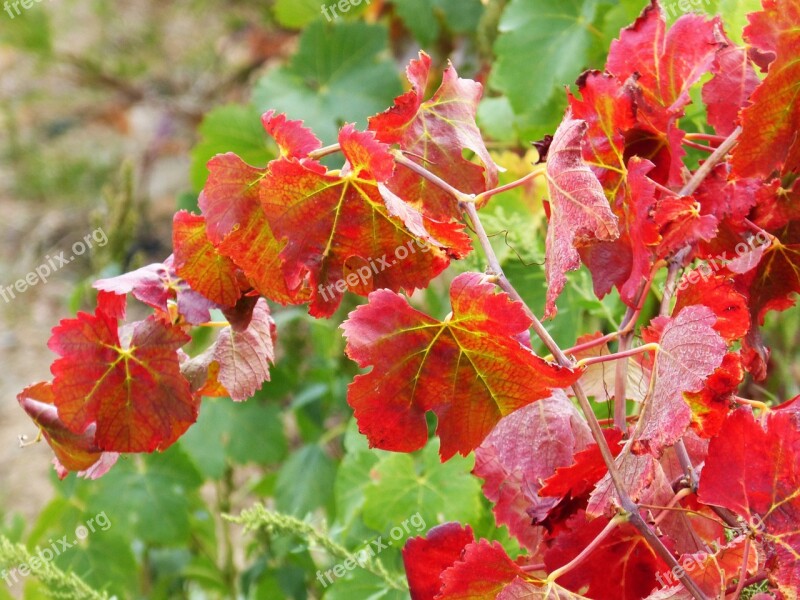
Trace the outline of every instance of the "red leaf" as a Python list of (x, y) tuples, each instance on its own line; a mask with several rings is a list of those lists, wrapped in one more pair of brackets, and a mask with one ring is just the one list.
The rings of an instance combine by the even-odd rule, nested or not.
[(279, 242), (272, 233), (259, 199), (259, 183), (266, 174), (266, 170), (249, 166), (233, 153), (215, 156), (208, 164), (210, 173), (204, 189), (199, 199), (199, 204), (207, 223), (207, 235), (221, 254), (230, 258), (247, 276), (256, 290), (269, 299), (285, 305), (305, 302), (309, 296), (309, 290), (300, 289), (289, 291), (284, 278), (279, 254), (285, 244)]
[(514, 337), (528, 329), (530, 321), (521, 305), (500, 294), (477, 273), (465, 273), (454, 279), (450, 292), (453, 316), (442, 323), (410, 307), (404, 298), (388, 290), (379, 290), (369, 295), (369, 303), (356, 309), (342, 327), (348, 340), (346, 353), (362, 367), (373, 366), (371, 373), (357, 376), (348, 391), (348, 402), (354, 408), (360, 431), (368, 437), (371, 446), (389, 450), (408, 452), (420, 449), (428, 440), (428, 430), (425, 413), (430, 410), (437, 414), (442, 458), (447, 459), (457, 452), (466, 455), (481, 443), (502, 417), (537, 400), (548, 397), (553, 389), (569, 386), (579, 378), (581, 372), (562, 368), (538, 358)]
[(271, 110), (262, 115), (262, 123), (266, 131), (276, 141), (282, 157), (302, 159), (307, 157), (309, 153), (321, 148), (322, 142), (315, 136), (311, 130), (303, 126), (303, 122), (288, 120), (284, 114), (275, 114), (275, 111)]
[(743, 408), (732, 413), (726, 421), (719, 436), (711, 440), (707, 459), (701, 475), (699, 494), (700, 500), (707, 504), (724, 507), (744, 517), (752, 530), (761, 534), (767, 555), (767, 568), (770, 580), (789, 598), (795, 598), (800, 585), (800, 525), (800, 428), (800, 413), (793, 411), (780, 411), (769, 413), (763, 420), (763, 425), (756, 421), (749, 409)]
[(717, 317), (713, 328), (728, 342), (739, 340), (745, 336), (750, 328), (750, 316), (746, 297), (736, 290), (735, 284), (732, 278), (719, 274), (709, 276), (710, 267), (702, 267), (698, 270), (687, 272), (677, 286), (676, 303), (672, 314), (677, 314), (685, 307), (693, 305), (703, 305), (711, 309)]
[(683, 435), (691, 421), (691, 412), (683, 397), (683, 393), (698, 391), (706, 380), (720, 365), (726, 352), (726, 344), (713, 328), (717, 318), (710, 309), (701, 305), (685, 307), (664, 326), (656, 364), (656, 381), (652, 396), (648, 402), (641, 417), (646, 421), (644, 429), (633, 445), (633, 451), (637, 453), (648, 452), (659, 458), (665, 447), (672, 445)]
[(96, 422), (95, 442), (100, 450), (121, 452), (151, 452), (158, 449), (163, 450), (176, 441), (197, 418), (198, 402), (191, 394), (189, 382), (181, 375), (177, 350), (191, 339), (180, 328), (165, 323), (154, 316), (132, 325), (120, 341), (116, 320), (99, 310), (95, 314), (79, 313), (75, 319), (65, 319), (54, 330), (48, 346), (61, 357), (50, 367), (54, 376), (53, 391), (59, 416), (71, 431), (80, 435)]
[[(641, 600), (657, 585), (655, 575), (667, 567), (662, 559), (651, 549), (646, 541), (632, 525), (624, 523), (615, 528), (585, 559), (578, 568), (569, 571), (558, 578), (559, 583), (568, 589), (581, 592), (594, 600)], [(555, 538), (544, 557), (548, 572), (565, 565), (587, 547), (608, 524), (608, 518), (598, 518), (588, 521), (582, 511), (570, 519), (569, 530)]]
[[(779, 22), (788, 26), (778, 34), (774, 48), (777, 58), (769, 66), (767, 77), (754, 91), (751, 98), (752, 104), (743, 110), (742, 117), (743, 130), (732, 159), (733, 171), (740, 176), (757, 176), (768, 177), (772, 171), (781, 167), (787, 159), (800, 127), (800, 102), (797, 97), (800, 92), (800, 62), (796, 61), (800, 50), (800, 32), (797, 28), (797, 19), (787, 23), (782, 16)], [(786, 0), (778, 11), (786, 16), (800, 16), (800, 0)], [(775, 13), (775, 5), (767, 1), (765, 5), (765, 15), (755, 17), (753, 23), (763, 23), (764, 18)]]
[(52, 386), (49, 382), (41, 382), (28, 387), (16, 396), (20, 405), (39, 428), (55, 454), (55, 465), (60, 479), (64, 479), (69, 471), (77, 471), (78, 475), (90, 479), (96, 479), (105, 474), (116, 462), (118, 454), (104, 452), (95, 445), (95, 428), (92, 424), (84, 433), (77, 434), (67, 428), (58, 416)]
[[(651, 455), (635, 455), (627, 451), (618, 455), (615, 461), (617, 469), (629, 495), (634, 502), (638, 502), (646, 491), (656, 478), (657, 470), (661, 468)], [(593, 518), (612, 515), (621, 505), (620, 500), (609, 474), (605, 474), (590, 496), (585, 512)]]
[(583, 160), (581, 152), (581, 144), (588, 127), (585, 121), (574, 119), (568, 113), (556, 132), (548, 154), (547, 175), (550, 192), (551, 216), (547, 234), (546, 275), (548, 284), (545, 317), (554, 317), (557, 311), (555, 302), (566, 283), (565, 272), (580, 268), (580, 256), (576, 248), (598, 241), (610, 241), (619, 237), (618, 218), (612, 213), (600, 182)]
[(718, 434), (728, 413), (735, 394), (744, 377), (744, 372), (741, 359), (738, 354), (729, 353), (724, 357), (722, 365), (705, 381), (703, 389), (697, 392), (686, 392), (684, 397), (692, 412), (692, 428), (700, 437), (711, 438)]
[(194, 215), (185, 211), (179, 211), (173, 218), (173, 245), (175, 253), (174, 264), (177, 275), (189, 283), (193, 290), (225, 308), (234, 306), (241, 295), (236, 266), (230, 259), (220, 254), (207, 238), (205, 220), (202, 216)]
[(225, 388), (232, 399), (236, 401), (243, 401), (253, 396), (265, 381), (270, 381), (269, 364), (275, 361), (274, 345), (276, 337), (275, 324), (271, 317), (267, 302), (263, 298), (258, 300), (247, 328), (238, 331), (232, 328), (226, 328), (221, 331), (215, 345), (212, 359), (219, 364), (218, 380)]
[[(495, 186), (497, 182), (497, 168), (485, 146), (475, 121), (478, 104), (482, 95), (481, 83), (459, 78), (453, 66), (449, 65), (444, 72), (441, 86), (429, 100), (423, 102), (430, 74), (431, 58), (421, 51), (418, 60), (412, 60), (407, 69), (407, 76), (412, 86), (411, 90), (396, 98), (393, 107), (369, 120), (369, 128), (381, 142), (398, 145), (409, 157), (463, 192), (477, 194)], [(455, 198), (403, 166), (388, 184), (393, 192), (425, 213), (439, 220), (459, 219), (460, 215)], [(474, 153), (482, 163), (477, 164), (464, 158), (464, 151)]]
[(622, 82), (634, 77), (638, 88), (637, 109), (638, 131), (628, 134), (629, 152), (651, 160), (657, 167), (653, 177), (662, 184), (682, 185), (683, 157), (685, 153), (681, 146), (684, 134), (675, 124), (690, 101), (689, 90), (710, 68), (719, 45), (715, 31), (719, 26), (719, 19), (709, 20), (698, 14), (682, 15), (667, 32), (665, 18), (657, 0), (653, 0), (634, 24), (622, 30), (619, 38), (611, 43), (606, 69)]
[(781, 36), (794, 28), (800, 20), (800, 4), (795, 0), (762, 0), (763, 11), (747, 14), (749, 24), (744, 30), (744, 38), (751, 46), (750, 50), (753, 59), (763, 71), (767, 71), (768, 66), (777, 56)]
[(524, 576), (524, 572), (511, 560), (498, 542), (490, 542), (482, 539), (466, 546), (460, 559), (442, 573), (443, 585), (435, 600), (486, 600), (495, 599), (512, 582), (519, 576)]
[[(174, 299), (177, 303), (178, 312), (191, 324), (198, 325), (210, 321), (210, 308), (215, 306), (213, 302), (189, 288), (188, 284), (174, 273), (171, 264), (171, 257), (164, 264), (156, 263), (116, 277), (94, 281), (93, 287), (101, 291), (121, 295), (130, 293), (140, 301), (160, 311), (171, 321), (168, 301)], [(124, 311), (120, 304), (110, 305), (110, 297), (106, 297), (106, 302), (98, 305), (98, 310), (105, 310), (108, 315), (114, 318), (124, 318)]]
[(702, 93), (703, 102), (707, 105), (708, 123), (713, 126), (717, 135), (726, 137), (732, 133), (739, 121), (739, 113), (749, 102), (750, 96), (760, 81), (750, 62), (747, 52), (724, 37), (725, 47), (717, 52), (712, 69), (714, 77), (703, 86)]
[(281, 254), (283, 276), (290, 291), (307, 286), (313, 291), (310, 313), (316, 317), (331, 316), (340, 303), (345, 290), (363, 294), (382, 287), (410, 292), (417, 288), (423, 288), (449, 264), (451, 254), (462, 257), (469, 247), (469, 239), (463, 232), (463, 225), (436, 223), (424, 218), (410, 206), (406, 206), (404, 216), (427, 236), (422, 238), (387, 206), (377, 185), (390, 173), (387, 147), (374, 141), (371, 134), (355, 131), (350, 125), (341, 129), (339, 141), (350, 166), (340, 174), (329, 173), (318, 163), (283, 159), (271, 162), (267, 176), (261, 182), (262, 206), (275, 236), (287, 242)]
[(503, 418), (476, 451), (475, 475), (484, 479), (483, 493), (494, 505), (493, 510), (498, 524), (507, 525), (511, 534), (533, 553), (541, 540), (541, 529), (534, 526), (532, 522), (541, 522), (550, 510), (559, 502), (560, 498), (543, 498), (540, 490), (543, 480), (551, 476), (559, 468), (571, 464), (574, 453), (586, 447), (591, 442), (591, 434), (584, 420), (563, 392), (555, 391), (552, 396), (525, 407)]
[(402, 552), (404, 565), (409, 585), (412, 600), (429, 600), (435, 597), (441, 589), (442, 582), (440, 577), (443, 571), (451, 566), (461, 558), (464, 548), (475, 541), (472, 530), (468, 525), (464, 527), (457, 523), (446, 523), (435, 527), (428, 532), (425, 537), (418, 537), (407, 540)]
[(593, 168), (605, 190), (609, 200), (613, 202), (618, 197), (618, 189), (623, 182), (626, 169), (625, 148), (625, 133), (636, 125), (636, 113), (633, 92), (630, 86), (621, 84), (618, 79), (609, 74), (596, 71), (586, 71), (577, 82), (581, 97), (580, 101), (569, 93), (569, 102), (574, 118), (586, 121), (588, 128), (582, 145), (584, 161)]
[[(608, 471), (597, 444), (593, 444), (576, 453), (573, 458), (573, 463), (569, 466), (557, 468), (554, 474), (544, 480), (543, 485), (539, 491), (539, 495), (545, 497), (556, 497), (563, 498), (567, 496), (574, 498), (579, 498), (589, 493)], [(615, 458), (621, 450), (622, 432), (616, 429), (606, 429), (602, 432)]]

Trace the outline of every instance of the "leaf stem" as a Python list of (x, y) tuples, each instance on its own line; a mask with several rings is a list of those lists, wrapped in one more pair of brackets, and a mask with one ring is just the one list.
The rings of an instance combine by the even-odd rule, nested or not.
[(627, 521), (627, 518), (621, 515), (618, 515), (611, 519), (599, 534), (574, 558), (566, 564), (551, 572), (547, 578), (548, 583), (554, 582), (561, 576), (570, 571), (586, 559), (619, 525)]
[(309, 153), (307, 157), (314, 160), (318, 160), (324, 157), (335, 153), (340, 151), (341, 147), (339, 143), (335, 143), (328, 146), (323, 147)]
[(595, 357), (590, 357), (580, 360), (575, 363), (576, 368), (586, 367), (595, 364), (619, 360), (623, 359), (643, 353), (651, 351), (657, 352), (660, 348), (659, 343), (650, 343), (616, 353), (603, 355)]
[(474, 202), (479, 205), (493, 196), (519, 187), (540, 176), (545, 176), (544, 165), (542, 165), (523, 177), (512, 182), (481, 193), (474, 197)]
[(405, 167), (431, 182), (450, 194), (461, 204), (469, 204), (475, 201), (475, 196), (466, 194), (455, 188), (439, 177), (422, 166), (407, 158), (401, 151), (395, 150), (392, 153), (397, 163)]

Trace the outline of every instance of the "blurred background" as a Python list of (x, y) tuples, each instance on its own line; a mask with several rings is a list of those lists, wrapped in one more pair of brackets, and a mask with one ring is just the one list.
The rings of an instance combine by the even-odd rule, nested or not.
[[(448, 519), (473, 522), (477, 534), (500, 540), (513, 552), (514, 544), (495, 524), (466, 458), (439, 465), (432, 446), (413, 458), (369, 451), (353, 424), (344, 391), (357, 369), (344, 356), (338, 324), (360, 299), (349, 297), (331, 322), (309, 319), (302, 307), (276, 311), (280, 335), (279, 360), (269, 384), (246, 404), (205, 400), (198, 424), (176, 445), (162, 455), (126, 458), (100, 481), (56, 480), (45, 443), (20, 449), (19, 436), (36, 437), (35, 427), (16, 403), (16, 394), (30, 383), (50, 378), (49, 333), (58, 320), (93, 305), (91, 281), (162, 260), (171, 252), (171, 217), (178, 208), (194, 209), (206, 176), (205, 164), (215, 153), (233, 151), (254, 165), (265, 165), (276, 152), (264, 134), (258, 116), (270, 107), (304, 120), (327, 145), (345, 121), (365, 126), (367, 117), (386, 109), (404, 88), (403, 67), (424, 48), (440, 71), (450, 58), (461, 76), (481, 80), (486, 90), (478, 121), (507, 182), (526, 174), (537, 156), (530, 143), (554, 132), (565, 108), (565, 90), (585, 68), (602, 68), (610, 41), (644, 8), (645, 0), (561, 0), (553, 16), (551, 0), (346, 0), (334, 18), (321, 0), (228, 1), (84, 0), (6, 2), (0, 18), (0, 283), (4, 289), (100, 229), (107, 238), (39, 282), (0, 303), (0, 533), (35, 550), (103, 511), (113, 524), (55, 559), (56, 565), (121, 598), (405, 598), (397, 549), (382, 554), (388, 577), (359, 571), (330, 586), (321, 585), (314, 573), (332, 560), (301, 532), (278, 530), (247, 534), (219, 518), (260, 501), (308, 522), (352, 551), (420, 511), (428, 527)], [(512, 279), (535, 308), (544, 305), (542, 192), (529, 185), (487, 209), (485, 223)], [(558, 341), (570, 346), (581, 333), (612, 328), (625, 312), (616, 297), (594, 300), (588, 273), (577, 272), (561, 299), (559, 320), (549, 325)], [(754, 398), (788, 398), (798, 393), (794, 310), (766, 327), (780, 383), (752, 390)], [(687, 10), (722, 13), (734, 38), (758, 0), (678, 0), (665, 6), (672, 21)], [(465, 261), (415, 300), (433, 314), (446, 314), (444, 289), (454, 273), (483, 265)], [(0, 582), (0, 597), (46, 597), (44, 585), (24, 577), (10, 591)], [(700, 103), (687, 114), (687, 129), (704, 120)], [(455, 501), (442, 501), (444, 488)]]

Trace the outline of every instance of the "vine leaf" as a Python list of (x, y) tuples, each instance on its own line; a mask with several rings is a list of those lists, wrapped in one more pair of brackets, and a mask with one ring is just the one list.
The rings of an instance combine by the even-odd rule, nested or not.
[(97, 447), (95, 440), (95, 425), (90, 425), (82, 434), (77, 434), (66, 427), (59, 417), (55, 404), (55, 399), (51, 383), (41, 382), (30, 386), (18, 394), (17, 398), (20, 405), (39, 428), (55, 455), (54, 464), (60, 480), (64, 479), (70, 471), (77, 471), (78, 475), (90, 479), (97, 479), (109, 471), (119, 457), (116, 452), (105, 452)]
[(192, 395), (189, 382), (181, 374), (177, 350), (191, 339), (178, 327), (164, 322), (154, 315), (118, 331), (117, 320), (105, 314), (101, 305), (94, 314), (79, 312), (76, 318), (63, 320), (54, 329), (48, 346), (61, 357), (52, 364), (54, 398), (59, 416), (69, 430), (77, 434), (84, 434), (91, 425), (96, 424), (95, 443), (100, 450), (117, 452), (150, 452), (167, 448), (179, 438), (197, 418), (199, 399)]
[(442, 585), (440, 577), (442, 572), (449, 567), (459, 559), (464, 548), (474, 541), (474, 535), (470, 526), (462, 526), (457, 523), (446, 523), (433, 528), (423, 537), (410, 538), (403, 547), (402, 554), (412, 599), (425, 599), (434, 598), (438, 593)]
[(233, 307), (241, 295), (236, 266), (231, 259), (220, 254), (207, 238), (205, 219), (201, 216), (192, 214), (186, 211), (178, 211), (173, 218), (173, 233), (174, 265), (177, 275), (183, 279), (196, 291), (222, 307)]
[(681, 185), (684, 151), (681, 145), (685, 134), (676, 124), (690, 101), (689, 88), (711, 69), (717, 51), (722, 45), (716, 33), (721, 26), (719, 18), (711, 20), (697, 14), (684, 14), (667, 30), (666, 19), (657, 0), (652, 0), (634, 24), (622, 30), (619, 38), (611, 43), (606, 68), (622, 82), (634, 78), (637, 92), (637, 131), (628, 134), (629, 150), (653, 162), (656, 166), (653, 177), (660, 183), (668, 185)]
[(769, 413), (760, 424), (748, 408), (740, 408), (729, 415), (719, 435), (711, 440), (708, 454), (700, 481), (699, 496), (702, 503), (726, 508), (743, 517), (754, 532), (759, 533), (766, 552), (766, 565), (770, 581), (789, 598), (793, 598), (800, 587), (800, 524), (800, 415), (795, 406)]
[[(170, 311), (169, 300), (175, 300), (179, 314), (183, 316), (189, 324), (198, 325), (210, 321), (210, 309), (216, 306), (212, 301), (190, 288), (188, 284), (175, 273), (173, 266), (173, 260), (171, 256), (163, 263), (155, 263), (116, 277), (98, 280), (92, 285), (97, 290), (119, 296), (130, 294), (143, 303), (157, 310), (159, 315), (169, 320)], [(124, 302), (120, 307), (112, 308), (112, 298), (106, 297), (103, 303), (98, 303), (98, 309), (119, 318), (124, 318)]]
[(546, 172), (550, 194), (550, 222), (547, 233), (546, 246), (546, 277), (548, 282), (545, 317), (553, 317), (558, 312), (555, 303), (566, 283), (566, 272), (579, 269), (581, 262), (577, 248), (597, 241), (612, 241), (619, 236), (618, 219), (612, 212), (598, 178), (583, 161), (581, 144), (588, 127), (585, 121), (572, 118), (568, 112), (555, 134), (548, 155)]
[[(430, 75), (431, 58), (421, 51), (418, 59), (411, 61), (406, 71), (412, 89), (395, 99), (394, 106), (383, 113), (370, 118), (369, 128), (381, 142), (398, 145), (414, 161), (466, 193), (477, 194), (495, 186), (498, 179), (498, 170), (485, 145), (476, 123), (477, 107), (482, 95), (482, 85), (474, 81), (460, 78), (452, 64), (444, 71), (441, 85), (430, 99), (424, 100)], [(390, 190), (413, 204), (424, 213), (438, 220), (460, 219), (460, 213), (456, 200), (446, 192), (402, 165), (388, 184)], [(481, 165), (464, 158), (464, 151), (472, 152), (480, 161)]]
[(309, 297), (308, 290), (289, 290), (284, 279), (279, 254), (285, 244), (278, 241), (273, 234), (260, 203), (259, 183), (267, 171), (245, 164), (235, 153), (219, 154), (208, 163), (209, 177), (198, 202), (206, 221), (208, 237), (221, 254), (231, 259), (246, 275), (255, 289), (269, 299), (285, 305), (301, 303)]
[(695, 392), (701, 389), (706, 379), (721, 365), (727, 349), (726, 343), (714, 329), (717, 319), (711, 309), (702, 305), (686, 306), (672, 319), (659, 318), (657, 325), (661, 330), (659, 340), (660, 347), (655, 367), (656, 379), (652, 395), (647, 403), (641, 418), (645, 419), (644, 429), (632, 446), (635, 453), (649, 453), (658, 458), (665, 448), (675, 443), (685, 432), (691, 422), (691, 411), (683, 396), (684, 392)]
[[(559, 583), (568, 589), (580, 592), (595, 600), (639, 600), (647, 596), (658, 584), (655, 576), (659, 571), (668, 570), (668, 566), (649, 546), (646, 540), (632, 524), (624, 523), (618, 526), (589, 554), (581, 565), (558, 578)], [(551, 571), (568, 563), (587, 547), (609, 523), (609, 518), (596, 518), (588, 520), (584, 512), (580, 511), (568, 520), (565, 531), (553, 540), (544, 557), (546, 568)], [(608, 581), (613, 581), (615, 585), (609, 586)]]
[(759, 66), (768, 70), (767, 76), (753, 92), (750, 105), (742, 113), (742, 133), (733, 156), (732, 165), (735, 173), (740, 176), (755, 176), (768, 177), (772, 171), (783, 166), (787, 159), (793, 158), (790, 162), (795, 163), (800, 149), (797, 133), (800, 129), (800, 63), (796, 60), (800, 49), (800, 30), (796, 29), (800, 14), (800, 0), (787, 0), (779, 5), (772, 0), (766, 0), (763, 11), (748, 15), (751, 23), (745, 30), (745, 37), (757, 49), (756, 56), (760, 56)]
[(541, 521), (562, 498), (543, 497), (540, 492), (542, 481), (554, 474), (558, 468), (572, 464), (573, 455), (591, 444), (591, 434), (583, 418), (562, 391), (556, 389), (551, 396), (521, 409), (503, 418), (476, 451), (475, 475), (484, 479), (483, 490), (485, 496), (494, 504), (493, 509), (497, 522), (508, 526), (510, 533), (533, 553), (541, 543), (542, 529), (533, 525)]
[(567, 387), (578, 379), (581, 372), (551, 364), (536, 356), (515, 338), (532, 324), (521, 305), (510, 300), (504, 293), (496, 294), (494, 285), (483, 281), (483, 275), (465, 272), (454, 280), (450, 290), (453, 315), (444, 321), (438, 321), (412, 308), (402, 296), (388, 290), (379, 290), (370, 294), (368, 304), (355, 309), (342, 326), (347, 339), (346, 354), (362, 367), (373, 366), (371, 373), (357, 376), (348, 391), (348, 402), (353, 407), (360, 431), (366, 435), (372, 447), (408, 453), (422, 448), (429, 438), (425, 412), (432, 411), (438, 416), (437, 432), (441, 439), (440, 455), (444, 461), (458, 452), (465, 456), (482, 442), (502, 417), (533, 402), (550, 396), (553, 389)]
[[(390, 177), (394, 163), (386, 145), (376, 141), (372, 133), (358, 131), (350, 124), (340, 130), (339, 143), (348, 162), (340, 173), (328, 172), (324, 166), (313, 160), (281, 159), (272, 162), (260, 186), (261, 204), (276, 238), (286, 241), (280, 256), (283, 275), (290, 293), (307, 285), (311, 291), (310, 315), (326, 318), (334, 313), (347, 289), (363, 295), (376, 288), (411, 291), (424, 287), (448, 266), (451, 256), (461, 257), (470, 251), (470, 242), (461, 224), (447, 224), (425, 219), (410, 206), (404, 204), (401, 217), (383, 199), (378, 186)], [(413, 226), (425, 233), (425, 238), (411, 232)]]
[(270, 379), (269, 364), (275, 362), (275, 351), (276, 331), (275, 324), (271, 317), (267, 302), (262, 298), (256, 303), (249, 324), (244, 328), (227, 327), (221, 331), (215, 343), (212, 359), (220, 366), (215, 378), (227, 391), (230, 397), (236, 401), (248, 400), (264, 383)]

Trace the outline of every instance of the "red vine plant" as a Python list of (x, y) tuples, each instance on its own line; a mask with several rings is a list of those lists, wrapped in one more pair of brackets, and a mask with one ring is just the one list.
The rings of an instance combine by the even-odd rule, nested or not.
[[(497, 171), (474, 120), (483, 88), (448, 68), (437, 91), (426, 100), (432, 61), (423, 52), (406, 69), (411, 89), (361, 131), (348, 124), (341, 128), (336, 145), (325, 146), (301, 123), (268, 111), (262, 124), (281, 152), (266, 168), (251, 167), (232, 153), (212, 158), (198, 216), (181, 210), (174, 218), (174, 255), (162, 263), (97, 283), (97, 310), (60, 322), (48, 345), (59, 357), (52, 366), (53, 381), (31, 385), (18, 398), (55, 451), (57, 470), (98, 478), (112, 467), (119, 453), (163, 451), (195, 422), (203, 395), (245, 400), (268, 379), (276, 333), (267, 302), (307, 304), (313, 317), (331, 318), (346, 291), (368, 297), (343, 325), (347, 355), (370, 372), (357, 376), (347, 391), (359, 428), (373, 447), (406, 453), (423, 448), (429, 437), (426, 413), (435, 413), (442, 460), (476, 451), (476, 469), (496, 515), (528, 552), (513, 561), (498, 543), (474, 539), (471, 528), (449, 523), (407, 543), (403, 554), (412, 596), (417, 599), (511, 598), (736, 598), (747, 584), (766, 582), (773, 597), (797, 599), (800, 582), (800, 411), (795, 401), (772, 407), (736, 395), (747, 371), (757, 381), (768, 376), (769, 352), (758, 330), (768, 312), (788, 310), (800, 288), (800, 28), (800, 1), (765, 0), (744, 31), (745, 49), (730, 41), (719, 19), (685, 14), (670, 29), (656, 0), (611, 45), (605, 71), (583, 73), (541, 167), (515, 183), (498, 187)], [(549, 186), (545, 318), (553, 318), (568, 271), (588, 267), (598, 299), (616, 290), (629, 309), (618, 331), (583, 336), (569, 349), (560, 348), (505, 275), (481, 222), (480, 211), (494, 196), (541, 175)], [(450, 285), (451, 314), (441, 322), (412, 307), (402, 293), (426, 287), (452, 263), (472, 253), (475, 238), (488, 270), (458, 275)], [(195, 357), (182, 351), (192, 327), (209, 325), (211, 308), (221, 308), (227, 319), (212, 346)], [(699, 85), (712, 134), (686, 133), (681, 126), (692, 88)], [(590, 405), (613, 360), (614, 419), (604, 427)], [(667, 272), (659, 316), (644, 324), (639, 319), (655, 278), (662, 268)], [(128, 294), (154, 309), (145, 321), (125, 323)], [(709, 153), (694, 172), (685, 163), (687, 146)], [(532, 328), (551, 355), (535, 355), (526, 335)], [(339, 152), (343, 167), (330, 171), (319, 159)], [(641, 389), (627, 385), (633, 374), (650, 382)]]

